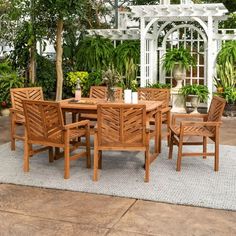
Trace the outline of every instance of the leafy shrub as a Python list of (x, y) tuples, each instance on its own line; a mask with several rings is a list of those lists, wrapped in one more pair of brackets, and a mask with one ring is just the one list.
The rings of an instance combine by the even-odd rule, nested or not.
[(37, 86), (41, 86), (43, 90), (45, 98), (48, 99), (54, 99), (54, 94), (56, 90), (56, 77), (55, 62), (48, 59), (48, 58), (38, 55), (37, 56), (36, 61), (37, 59), (36, 76), (37, 80), (36, 84)]
[(10, 96), (10, 89), (13, 88), (23, 87), (24, 83), (24, 78), (20, 77), (17, 72), (12, 69), (11, 65), (7, 62), (3, 62), (1, 63), (0, 64), (0, 101), (1, 107), (10, 107), (11, 103)]

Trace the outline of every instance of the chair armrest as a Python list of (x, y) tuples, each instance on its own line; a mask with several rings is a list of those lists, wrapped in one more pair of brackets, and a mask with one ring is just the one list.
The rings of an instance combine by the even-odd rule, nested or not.
[(201, 122), (195, 121), (197, 122), (191, 121), (183, 121), (180, 123), (182, 127), (187, 126), (197, 127), (208, 126), (213, 126), (217, 127), (218, 125), (218, 127), (223, 123), (221, 122), (215, 122), (211, 121)]
[(170, 112), (171, 108), (170, 107), (166, 107), (162, 109), (161, 110), (162, 113)]
[(207, 118), (208, 116), (208, 114), (173, 114), (172, 117), (172, 122), (171, 122), (174, 126), (176, 123), (177, 119), (182, 119), (180, 118), (185, 119), (183, 118), (188, 119), (193, 119), (191, 118), (195, 119), (193, 118), (203, 119), (203, 120)]
[(70, 129), (79, 127), (84, 126), (89, 126), (90, 121), (88, 120), (85, 120), (81, 121), (65, 125), (64, 128), (65, 130), (69, 130)]

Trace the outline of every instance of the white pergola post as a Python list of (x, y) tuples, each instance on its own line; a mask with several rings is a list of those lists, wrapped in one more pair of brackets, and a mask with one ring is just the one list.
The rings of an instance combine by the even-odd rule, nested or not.
[(209, 105), (212, 98), (212, 94), (213, 78), (214, 62), (213, 45), (213, 21), (212, 16), (208, 16), (208, 23), (207, 27), (208, 33), (207, 31), (208, 38), (208, 42), (207, 59), (207, 86), (209, 90), (210, 96), (209, 94), (208, 105)]
[(145, 66), (146, 64), (145, 59), (146, 43), (144, 31), (145, 31), (145, 20), (142, 16), (142, 18), (140, 18), (140, 32), (141, 30), (140, 39), (140, 64), (140, 77), (141, 75), (140, 85), (141, 87), (145, 87), (146, 85), (146, 75)]

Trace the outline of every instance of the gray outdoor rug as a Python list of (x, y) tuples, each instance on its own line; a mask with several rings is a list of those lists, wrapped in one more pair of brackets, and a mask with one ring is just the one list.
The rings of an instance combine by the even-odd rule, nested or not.
[[(181, 172), (176, 172), (176, 148), (174, 151), (172, 160), (167, 159), (168, 148), (164, 144), (162, 151), (157, 160), (152, 163), (149, 183), (144, 183), (144, 157), (143, 153), (135, 152), (104, 152), (103, 159), (103, 168), (99, 173), (99, 182), (92, 182), (93, 168), (89, 169), (85, 168), (85, 159), (71, 161), (71, 176), (69, 180), (63, 180), (64, 171), (63, 158), (53, 163), (48, 163), (47, 152), (36, 155), (30, 160), (30, 173), (24, 173), (22, 169), (23, 161), (23, 152), (22, 143), (18, 142), (16, 151), (11, 151), (9, 143), (0, 146), (0, 182), (57, 189), (62, 189), (85, 192), (149, 200), (170, 203), (225, 209), (236, 210), (236, 146), (220, 146), (220, 169), (218, 173), (213, 171), (214, 160), (211, 156), (204, 160), (200, 157), (189, 157), (183, 158)], [(214, 146), (209, 145), (209, 149)], [(192, 147), (186, 147), (187, 149)]]

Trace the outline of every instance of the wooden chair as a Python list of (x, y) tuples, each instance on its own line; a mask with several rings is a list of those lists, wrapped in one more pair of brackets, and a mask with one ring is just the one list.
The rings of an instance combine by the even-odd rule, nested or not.
[(24, 135), (17, 135), (16, 132), (17, 126), (21, 126), (24, 125), (25, 119), (23, 111), (23, 105), (22, 101), (25, 99), (38, 100), (43, 100), (43, 92), (41, 87), (32, 87), (28, 88), (14, 88), (10, 90), (12, 107), (10, 110), (11, 124), (11, 150), (15, 150), (15, 141), (18, 140), (24, 140)]
[[(168, 146), (169, 144), (169, 138), (170, 134), (169, 130), (170, 122), (170, 109), (169, 105), (170, 97), (170, 90), (168, 89), (150, 88), (139, 88), (138, 91), (138, 96), (139, 100), (146, 100), (161, 101), (163, 102), (161, 112), (162, 113), (161, 118), (161, 122), (162, 124), (166, 124), (167, 130), (167, 136)], [(154, 124), (154, 117), (151, 121), (151, 124)], [(159, 146), (161, 148), (161, 142)], [(161, 149), (160, 148), (160, 151), (161, 153)]]
[[(102, 99), (106, 100), (107, 98), (107, 87), (105, 86), (91, 86), (90, 89), (90, 98), (95, 99)], [(97, 121), (97, 114), (79, 114), (79, 120), (82, 120), (87, 119), (91, 121)], [(115, 99), (118, 100), (122, 100), (123, 94), (122, 88), (120, 87), (116, 87), (115, 94)], [(93, 128), (94, 124), (94, 123), (90, 123), (92, 126)]]
[[(70, 177), (70, 160), (74, 160), (83, 157), (87, 157), (87, 166), (89, 169), (91, 164), (90, 155), (90, 134), (89, 121), (87, 120), (66, 125), (64, 125), (63, 117), (60, 105), (60, 103), (54, 102), (43, 101), (23, 100), (24, 113), (26, 122), (25, 123), (26, 129), (24, 151), (24, 171), (27, 172), (29, 171), (29, 156), (36, 154), (39, 150), (34, 150), (30, 148), (33, 144), (37, 144), (45, 146), (60, 148), (64, 148), (64, 178), (67, 179)], [(86, 150), (79, 153), (77, 153), (72, 156), (70, 154), (70, 144), (72, 144), (72, 150), (78, 149), (79, 144), (76, 140), (81, 137), (86, 137)]]
[[(107, 99), (107, 87), (105, 86), (91, 86), (90, 89), (90, 98), (101, 99)], [(116, 87), (115, 90), (115, 96), (116, 100), (122, 100), (123, 98), (123, 93), (122, 88), (118, 87)]]
[(94, 146), (94, 175), (93, 180), (96, 181), (98, 180), (97, 173), (97, 169), (101, 168), (102, 154), (102, 150), (110, 150), (133, 151), (143, 151), (145, 154), (145, 182), (149, 182), (149, 171), (150, 159), (153, 157), (150, 157), (149, 145), (150, 133), (149, 126), (146, 121), (146, 106), (138, 104), (137, 105), (131, 104), (98, 104), (98, 118), (97, 125), (95, 129)]
[[(172, 123), (170, 127), (171, 134), (170, 138), (169, 159), (172, 159), (173, 145), (178, 145), (177, 171), (180, 171), (181, 167), (181, 161), (183, 156), (203, 156), (204, 159), (208, 156), (214, 156), (215, 159), (214, 170), (218, 172), (219, 166), (219, 130), (221, 123), (221, 119), (224, 109), (226, 101), (222, 98), (215, 96), (213, 98), (209, 109), (208, 114), (174, 114), (172, 117)], [(203, 152), (194, 152), (186, 153), (182, 150), (184, 145), (203, 145)], [(207, 138), (210, 138), (215, 144), (215, 152), (207, 152)], [(195, 136), (202, 137), (202, 141), (185, 140), (187, 136), (187, 138), (192, 138)], [(193, 121), (197, 118), (200, 118), (204, 121)], [(178, 119), (182, 119), (179, 125), (177, 123)], [(187, 119), (191, 121), (183, 121)]]

